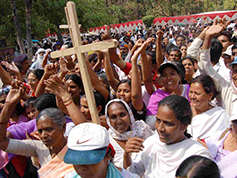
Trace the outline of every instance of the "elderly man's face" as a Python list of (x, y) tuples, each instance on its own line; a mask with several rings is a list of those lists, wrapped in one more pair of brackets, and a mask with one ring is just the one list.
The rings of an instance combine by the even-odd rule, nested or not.
[(123, 52), (124, 54), (128, 53), (128, 48), (124, 46), (125, 47), (120, 47), (120, 51), (121, 55)]

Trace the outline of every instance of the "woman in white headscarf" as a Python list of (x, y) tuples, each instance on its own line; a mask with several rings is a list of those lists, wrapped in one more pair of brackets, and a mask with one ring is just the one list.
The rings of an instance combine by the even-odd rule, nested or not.
[[(113, 160), (115, 165), (122, 168), (123, 166), (123, 157), (125, 149), (130, 150), (132, 146), (133, 147), (135, 146), (133, 142), (142, 142), (147, 138), (153, 134), (153, 132), (150, 128), (144, 121), (140, 120), (135, 121), (135, 119), (131, 110), (127, 103), (120, 99), (114, 99), (109, 102), (106, 106), (105, 112), (107, 124), (108, 124), (109, 128), (108, 130), (110, 134), (110, 141), (114, 148), (116, 153)], [(137, 149), (138, 153), (142, 148), (138, 147)], [(134, 155), (134, 153), (131, 154)]]

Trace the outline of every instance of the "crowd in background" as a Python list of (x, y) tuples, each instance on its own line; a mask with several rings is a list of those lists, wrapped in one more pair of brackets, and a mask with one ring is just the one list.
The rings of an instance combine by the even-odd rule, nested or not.
[(120, 34), (107, 32), (98, 34), (94, 33), (81, 35), (82, 45), (101, 42), (114, 38), (119, 42), (117, 48), (107, 49), (85, 53), (88, 75), (91, 81), (97, 110), (100, 120), (100, 125), (93, 124), (80, 70), (80, 62), (76, 55), (65, 56), (58, 58), (51, 58), (50, 53), (54, 51), (64, 50), (73, 47), (71, 36), (64, 36), (63, 43), (58, 41), (57, 37), (49, 37), (33, 43), (34, 58), (29, 60), (26, 54), (20, 54), (17, 45), (14, 56), (8, 55), (1, 61), (0, 72), (1, 81), (0, 98), (0, 106), (1, 110), (0, 119), (0, 177), (64, 177), (68, 178), (83, 177), (103, 178), (108, 177), (202, 177), (218, 177), (233, 178), (237, 177), (236, 165), (237, 151), (237, 43), (236, 39), (237, 21), (228, 22), (224, 19), (220, 19), (213, 22), (203, 24), (152, 26), (145, 30), (141, 25), (132, 31), (125, 31)]

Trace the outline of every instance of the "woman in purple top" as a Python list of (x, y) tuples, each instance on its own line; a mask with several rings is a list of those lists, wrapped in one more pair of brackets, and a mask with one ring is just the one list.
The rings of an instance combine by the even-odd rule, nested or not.
[(217, 134), (207, 139), (205, 139), (205, 143), (200, 142), (209, 149), (215, 162), (216, 162), (220, 170), (221, 176), (224, 178), (236, 178), (237, 176), (237, 168), (236, 170), (237, 164), (237, 116), (236, 114), (231, 116), (229, 120), (231, 122), (231, 126), (230, 130), (229, 128), (221, 134)]
[(158, 107), (158, 103), (164, 98), (170, 95), (171, 94), (182, 96), (189, 100), (188, 95), (189, 91), (189, 87), (190, 88), (188, 84), (180, 84), (181, 80), (181, 74), (180, 69), (177, 63), (172, 61), (167, 61), (161, 65), (159, 69), (159, 73), (161, 74), (161, 78), (163, 86), (157, 90), (151, 95), (147, 109), (147, 115), (146, 120), (147, 124), (149, 124), (152, 129), (155, 129), (155, 116), (157, 113)]

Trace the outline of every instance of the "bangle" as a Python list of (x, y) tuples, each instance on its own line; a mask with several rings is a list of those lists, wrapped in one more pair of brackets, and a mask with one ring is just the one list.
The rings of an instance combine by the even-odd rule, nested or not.
[(64, 104), (66, 107), (70, 105), (71, 103), (72, 105), (73, 100), (70, 100), (72, 101), (68, 101), (70, 102), (66, 104), (64, 102)]
[(70, 97), (65, 101), (62, 102), (65, 104), (71, 100), (73, 98)]
[(46, 85), (40, 82), (38, 83), (42, 86), (44, 86)]

